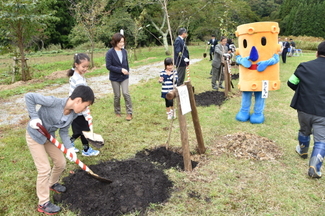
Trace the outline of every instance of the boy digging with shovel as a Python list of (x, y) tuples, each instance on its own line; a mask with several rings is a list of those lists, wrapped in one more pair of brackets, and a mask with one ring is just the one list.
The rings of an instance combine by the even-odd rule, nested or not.
[[(45, 96), (35, 93), (28, 93), (25, 95), (25, 99), (28, 112), (31, 119), (27, 127), (26, 136), (26, 140), (35, 164), (38, 173), (36, 185), (36, 192), (39, 200), (38, 205), (38, 211), (49, 215), (57, 214), (61, 209), (59, 206), (55, 205), (50, 202), (50, 190), (60, 193), (66, 191), (66, 187), (58, 183), (60, 177), (66, 166), (66, 161), (62, 152), (44, 136), (38, 131), (39, 127), (37, 125), (38, 123), (44, 126), (47, 131), (55, 138), (55, 133), (59, 128), (59, 134), (64, 145), (68, 150), (66, 157), (70, 160), (76, 161), (77, 156), (71, 143), (68, 131), (73, 120), (78, 116), (77, 114), (84, 111), (89, 106), (94, 103), (94, 93), (90, 87), (81, 85), (75, 88), (75, 89), (69, 98), (56, 98), (52, 96)], [(49, 156), (52, 160), (53, 164), (53, 169), (48, 158)], [(36, 105), (42, 105), (37, 112)]]

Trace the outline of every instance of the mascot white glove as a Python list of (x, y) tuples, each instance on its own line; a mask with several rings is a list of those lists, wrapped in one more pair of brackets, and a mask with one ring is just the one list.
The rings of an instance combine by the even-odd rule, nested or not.
[(68, 149), (67, 148), (66, 158), (70, 160), (70, 161), (74, 161), (74, 163), (77, 159), (77, 155), (73, 147), (72, 147)]
[(42, 126), (42, 122), (41, 119), (38, 118), (30, 120), (29, 124), (31, 128), (35, 129), (39, 129), (39, 127), (37, 125), (39, 122)]

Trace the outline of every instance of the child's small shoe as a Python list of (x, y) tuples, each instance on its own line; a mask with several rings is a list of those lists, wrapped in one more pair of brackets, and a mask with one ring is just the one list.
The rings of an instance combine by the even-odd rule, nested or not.
[(66, 192), (66, 187), (58, 183), (56, 183), (50, 187), (50, 190), (55, 191), (57, 193), (62, 193)]
[(100, 152), (97, 150), (93, 150), (90, 146), (87, 151), (83, 150), (82, 153), (83, 156), (97, 156)]
[(173, 115), (171, 111), (170, 112), (166, 112), (167, 116), (167, 119), (170, 120), (173, 118)]
[(71, 137), (70, 139), (72, 147), (74, 148), (74, 150), (76, 153), (79, 152), (79, 149), (75, 147), (75, 142), (74, 144), (75, 139)]
[(42, 205), (38, 205), (38, 212), (40, 212), (44, 213), (48, 215), (53, 215), (58, 213), (61, 209), (60, 207), (54, 204), (53, 204), (50, 201), (46, 202), (46, 203)]

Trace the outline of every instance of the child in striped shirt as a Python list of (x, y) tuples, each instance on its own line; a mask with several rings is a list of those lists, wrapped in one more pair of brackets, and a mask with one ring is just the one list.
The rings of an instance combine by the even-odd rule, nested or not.
[[(83, 145), (83, 149), (82, 154), (84, 156), (97, 156), (100, 152), (91, 148), (88, 141), (83, 134), (82, 131), (90, 131), (88, 121), (92, 120), (90, 113), (89, 107), (83, 112), (78, 114), (78, 116), (72, 123), (72, 128), (73, 134), (70, 140), (74, 147), (74, 142), (79, 136)], [(84, 75), (87, 71), (89, 66), (90, 60), (89, 56), (83, 53), (79, 53), (74, 55), (74, 62), (72, 68), (69, 70), (67, 75), (70, 77), (69, 81), (70, 85), (69, 92), (69, 97), (78, 85), (83, 85), (87, 86), (86, 80)], [(79, 152), (79, 149), (75, 148), (75, 152)]]
[(175, 118), (176, 118), (176, 112), (174, 112), (173, 103), (173, 98), (172, 100), (168, 100), (166, 97), (167, 93), (172, 90), (173, 90), (174, 85), (177, 84), (178, 77), (177, 75), (177, 71), (173, 70), (173, 62), (172, 58), (167, 58), (164, 60), (165, 70), (161, 71), (160, 74), (159, 83), (162, 83), (161, 96), (161, 97), (165, 99), (166, 111), (168, 121), (169, 120)]

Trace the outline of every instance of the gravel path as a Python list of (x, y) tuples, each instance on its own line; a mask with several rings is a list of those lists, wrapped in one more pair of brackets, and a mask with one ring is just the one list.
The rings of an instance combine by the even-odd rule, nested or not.
[[(25, 102), (24, 98), (25, 94), (19, 94), (21, 95), (16, 95), (4, 100), (1, 105), (2, 106), (0, 116), (0, 125), (6, 125), (19, 124), (23, 120), (28, 118), (28, 114), (25, 106)], [(130, 73), (129, 84), (131, 85), (139, 83), (142, 80), (147, 81), (150, 79), (159, 77), (159, 73), (163, 68), (163, 63), (159, 62), (132, 69), (131, 67)], [(87, 78), (87, 83), (93, 90), (97, 98), (105, 97), (108, 93), (112, 93), (112, 89), (107, 72), (107, 75), (98, 76), (89, 78)], [(53, 96), (61, 98), (68, 96), (69, 88), (69, 83), (62, 85), (52, 85), (42, 89), (35, 91), (38, 93), (48, 96), (52, 95)], [(192, 59), (191, 64), (201, 61), (203, 59)]]

